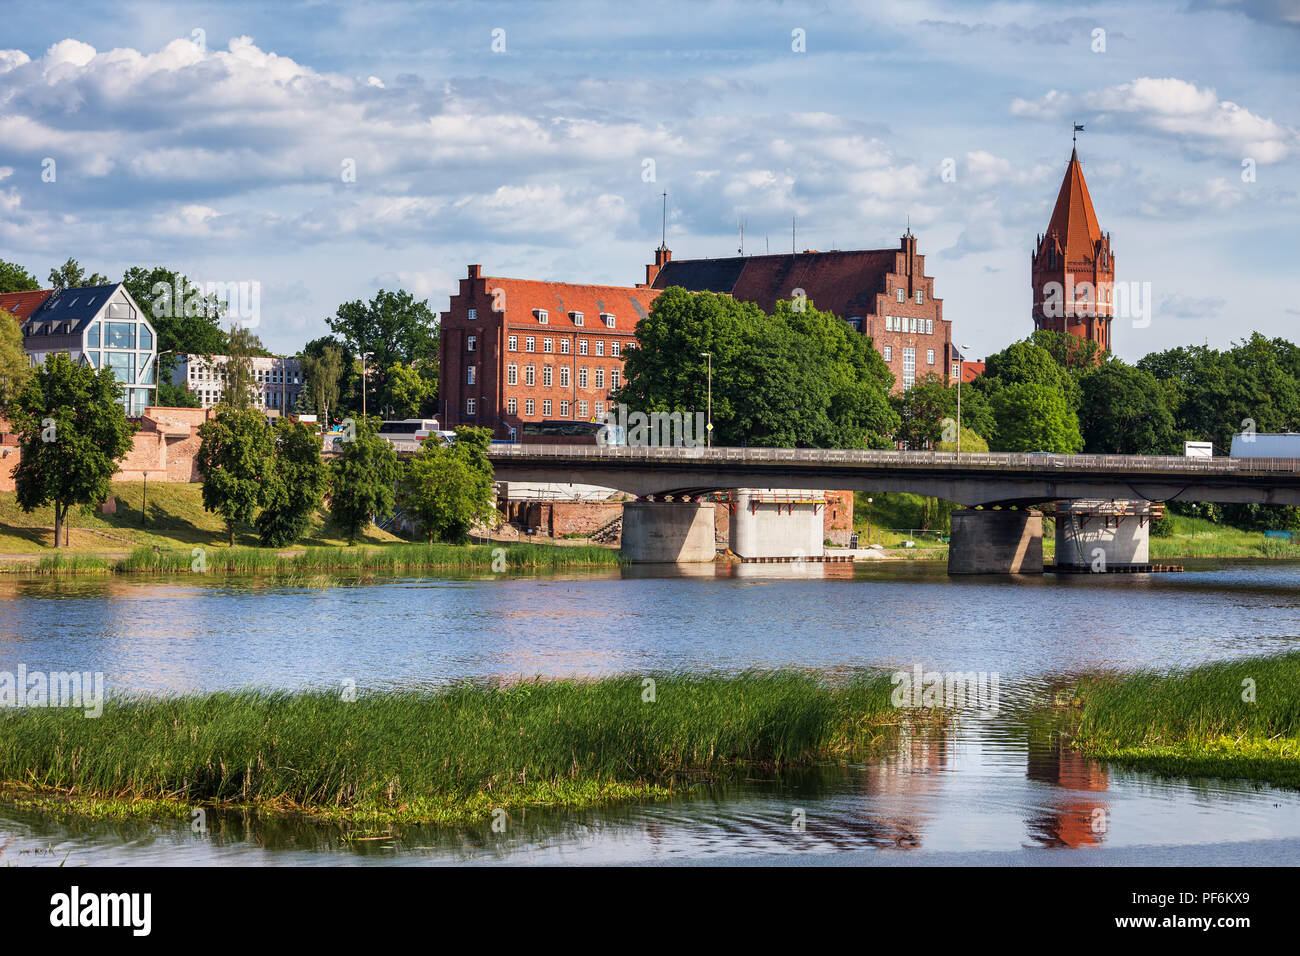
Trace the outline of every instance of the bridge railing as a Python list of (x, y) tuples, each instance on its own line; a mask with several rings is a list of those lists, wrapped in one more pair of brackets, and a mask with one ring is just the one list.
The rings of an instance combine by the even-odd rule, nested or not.
[(879, 450), (700, 447), (690, 448), (643, 446), (543, 445), (492, 445), (488, 457), (500, 460), (591, 459), (597, 460), (678, 461), (740, 463), (784, 462), (813, 465), (825, 463), (897, 468), (947, 466), (952, 468), (1032, 471), (1057, 470), (1110, 472), (1121, 471), (1204, 474), (1300, 473), (1300, 458), (1202, 458), (1179, 456), (1159, 456), (986, 452), (913, 451)]

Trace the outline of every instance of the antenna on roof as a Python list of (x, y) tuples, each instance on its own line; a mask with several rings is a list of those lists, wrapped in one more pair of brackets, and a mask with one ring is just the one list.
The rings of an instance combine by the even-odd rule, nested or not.
[(770, 237), (765, 233), (765, 253), (770, 255)]
[(796, 227), (796, 217), (792, 215), (792, 255), (797, 254)]
[(661, 249), (666, 249), (666, 200), (667, 194), (666, 191), (662, 193), (663, 201), (662, 225), (661, 240)]
[(747, 224), (747, 220), (738, 216), (738, 225), (740, 242), (738, 252), (739, 255), (744, 256), (744, 234)]

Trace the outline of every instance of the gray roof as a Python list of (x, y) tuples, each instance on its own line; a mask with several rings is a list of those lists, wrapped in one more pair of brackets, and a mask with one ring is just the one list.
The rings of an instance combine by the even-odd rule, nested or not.
[(100, 312), (119, 287), (120, 282), (98, 286), (56, 290), (23, 322), (21, 328), (24, 338), (24, 346), (26, 350), (71, 351), (81, 348), (82, 335), (88, 325)]

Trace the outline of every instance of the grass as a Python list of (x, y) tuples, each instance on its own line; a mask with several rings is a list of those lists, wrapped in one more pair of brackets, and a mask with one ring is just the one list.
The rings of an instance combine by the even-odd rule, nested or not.
[(894, 709), (888, 675), (861, 676), (835, 685), (799, 671), (729, 675), (654, 674), (653, 696), (643, 676), (462, 685), (444, 691), (362, 694), (350, 703), (334, 692), (282, 693), (246, 691), (168, 698), (110, 699), (99, 719), (87, 719), (75, 708), (12, 710), (0, 714), (0, 787), (9, 801), (105, 817), (179, 815), (196, 805), (308, 814), (368, 823), (484, 821), (498, 808), (511, 812), (532, 807), (582, 807), (630, 799), (657, 799), (759, 770), (771, 771), (879, 753), (901, 727), (941, 724), (943, 712)]
[(426, 570), (526, 572), (618, 566), (621, 557), (617, 551), (599, 546), (557, 547), (527, 543), (492, 545), (417, 544), (402, 543), (376, 547), (309, 548), (295, 553), (255, 548), (235, 548), (191, 549), (182, 551), (139, 548), (122, 558), (75, 554), (44, 555), (35, 565), (27, 563), (0, 570), (50, 575), (135, 573), (140, 574), (179, 574), (195, 572), (242, 575), (277, 575), (350, 571), (378, 573)]
[(1249, 531), (1211, 522), (1202, 518), (1170, 514), (1168, 518), (1172, 533), (1162, 537), (1151, 536), (1149, 544), (1151, 558), (1246, 557), (1271, 558), (1300, 558), (1300, 542), (1265, 538), (1263, 531)]
[[(117, 514), (106, 515), (74, 509), (71, 514), (70, 551), (80, 553), (126, 552), (138, 547), (157, 547), (189, 550), (194, 546), (215, 547), (229, 544), (225, 528), (218, 516), (203, 509), (200, 484), (150, 481), (147, 492), (147, 514), (141, 513), (143, 482), (113, 482), (113, 493), (117, 501)], [(53, 508), (38, 508), (28, 515), (17, 506), (15, 492), (0, 492), (0, 554), (41, 554), (53, 549)], [(302, 544), (317, 547), (341, 546), (347, 543), (344, 535), (323, 512), (318, 515)], [(359, 543), (380, 544), (402, 540), (372, 525)], [(236, 545), (255, 547), (257, 539), (251, 528), (242, 528), (236, 536)]]
[(1167, 775), (1240, 778), (1300, 789), (1300, 652), (1216, 663), (1170, 672), (1142, 670), (1122, 675), (1096, 674), (1082, 678), (1072, 687), (1074, 709), (1071, 731), (1075, 748), (1088, 755), (1126, 766)]

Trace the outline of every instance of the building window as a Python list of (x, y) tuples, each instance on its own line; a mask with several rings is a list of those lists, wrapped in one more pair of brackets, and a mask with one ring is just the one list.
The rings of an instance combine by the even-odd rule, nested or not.
[(561, 400), (560, 405), (560, 417), (565, 418), (569, 418), (569, 412), (570, 402)]
[(887, 345), (883, 349), (883, 358), (886, 363), (892, 362), (892, 347)]
[(543, 338), (543, 352), (547, 354), (553, 353), (553, 340), (550, 338)]
[(924, 304), (924, 294), (923, 290), (917, 290), (915, 293), (915, 300), (916, 304)]
[(588, 354), (588, 341), (584, 339), (579, 341), (578, 346), (578, 354), (584, 356)]
[(467, 415), (472, 416), (476, 415), (476, 399), (472, 398), (466, 398), (465, 409)]
[(472, 366), (467, 366), (466, 373), (467, 373), (466, 382), (467, 385), (472, 385), (476, 384), (476, 366), (470, 365)]
[(476, 320), (477, 316), (477, 312), (476, 308), (470, 308), (467, 312), (467, 318), (470, 322)]
[(535, 399), (525, 399), (525, 415), (531, 416), (535, 414)]
[(518, 384), (517, 365), (515, 364), (509, 364), (507, 367), (507, 384), (513, 386)]
[(559, 385), (566, 388), (569, 386), (570, 378), (570, 367), (566, 366), (562, 366), (559, 371), (560, 378)]
[(897, 302), (901, 303), (905, 302), (906, 298), (906, 294), (904, 289), (900, 287), (896, 291), (896, 296)]
[(470, 352), (476, 351), (476, 336), (471, 335), (466, 338), (466, 350)]
[(610, 385), (611, 389), (618, 389), (620, 382), (620, 370), (616, 368), (610, 370)]
[(517, 399), (513, 397), (507, 399), (507, 412), (512, 415), (517, 413)]
[(600, 421), (604, 421), (606, 412), (605, 407), (605, 403), (601, 402), (597, 402), (595, 405), (595, 418)]
[(570, 350), (571, 348), (569, 339), (562, 339), (561, 342), (561, 354), (567, 355), (570, 354)]
[(535, 385), (535, 366), (530, 364), (525, 367), (525, 385), (530, 386)]
[(601, 317), (606, 327), (611, 329), (615, 328), (615, 316), (611, 313), (601, 313)]
[(543, 406), (543, 417), (549, 417), (552, 413), (552, 400), (548, 399), (544, 399), (542, 404)]
[(611, 343), (611, 350), (610, 354), (615, 357), (620, 356), (620, 344), (617, 340)]
[(602, 357), (605, 353), (605, 344), (603, 340), (598, 340), (594, 343), (595, 347), (595, 354)]
[(547, 310), (542, 309), (535, 309), (534, 313), (539, 324), (548, 324), (549, 319)]
[(552, 387), (552, 376), (553, 368), (550, 364), (543, 366), (543, 379), (542, 383), (544, 387)]
[(578, 417), (585, 420), (588, 416), (588, 401), (582, 400), (578, 402)]
[(915, 348), (905, 347), (903, 350), (903, 364), (902, 385), (904, 389), (909, 388), (914, 384), (915, 380), (916, 352)]
[(510, 335), (508, 338), (508, 350), (513, 352), (518, 350), (518, 339), (517, 335)]
[(574, 325), (579, 327), (584, 326), (584, 315), (582, 312), (574, 311), (570, 313)]
[(595, 368), (595, 387), (598, 389), (604, 388), (605, 370), (602, 368)]
[(580, 367), (578, 371), (578, 387), (585, 389), (588, 387), (588, 367)]
[(530, 353), (535, 352), (535, 337), (531, 336), (525, 337), (525, 351)]
[(931, 365), (931, 366), (935, 364), (935, 352), (932, 348), (927, 351), (927, 365)]
[(926, 319), (925, 322), (926, 330), (926, 334), (933, 334), (933, 319)]
[(955, 379), (959, 377), (960, 373), (959, 364), (954, 362), (951, 366), (951, 377)]

